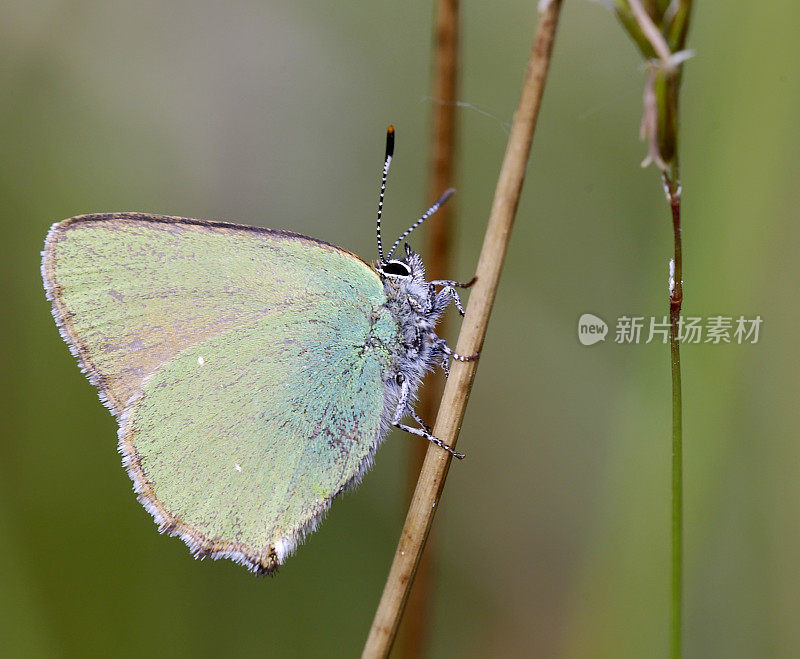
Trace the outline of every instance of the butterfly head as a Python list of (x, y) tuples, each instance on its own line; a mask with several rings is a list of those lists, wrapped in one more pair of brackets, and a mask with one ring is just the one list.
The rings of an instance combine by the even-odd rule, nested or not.
[(378, 263), (376, 268), (388, 297), (398, 300), (404, 300), (406, 304), (410, 305), (410, 309), (425, 315), (432, 307), (432, 297), (434, 293), (426, 279), (425, 268), (421, 257), (406, 244), (404, 258), (390, 258)]
[(401, 282), (400, 281), (425, 283), (425, 271), (424, 264), (420, 255), (414, 252), (406, 242), (405, 247), (405, 258), (391, 258), (391, 254), (385, 259), (378, 263), (377, 270), (382, 280), (392, 279)]

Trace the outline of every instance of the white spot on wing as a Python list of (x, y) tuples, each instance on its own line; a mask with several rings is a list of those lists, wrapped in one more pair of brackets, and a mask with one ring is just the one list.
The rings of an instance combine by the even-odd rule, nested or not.
[(205, 364), (205, 360), (203, 356), (201, 355), (202, 356), (198, 356), (197, 361), (198, 364), (201, 365), (201, 366)]
[(236, 463), (235, 466), (236, 471), (240, 473), (242, 472), (242, 468), (240, 464)]

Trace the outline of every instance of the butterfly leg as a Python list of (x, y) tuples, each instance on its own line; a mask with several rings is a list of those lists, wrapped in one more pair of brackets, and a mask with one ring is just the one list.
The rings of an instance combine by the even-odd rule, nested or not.
[(452, 283), (447, 281), (438, 281), (431, 283), (442, 285), (443, 287), (436, 295), (434, 305), (437, 311), (444, 311), (451, 301), (455, 304), (461, 316), (464, 316), (465, 312), (458, 294)]
[(442, 350), (441, 359), (440, 365), (444, 372), (446, 378), (449, 378), (450, 373), (449, 362), (449, 358)]
[(453, 351), (447, 344), (445, 340), (437, 337), (435, 343), (438, 349), (445, 355), (458, 361), (465, 362), (474, 361), (478, 359), (480, 355), (480, 351), (470, 355), (462, 355)]
[(432, 429), (419, 417), (413, 409), (409, 411), (410, 415), (420, 426), (424, 431), (430, 434), (432, 433)]
[(400, 429), (423, 438), (424, 438), (450, 453), (454, 457), (458, 459), (463, 459), (466, 455), (456, 451), (451, 447), (434, 436), (420, 428), (416, 428), (400, 423), (393, 423), (394, 426)]
[(455, 288), (468, 288), (472, 286), (477, 278), (473, 277), (469, 282), (459, 282), (452, 280), (435, 280), (429, 283), (433, 286), (441, 286), (442, 289), (436, 296), (434, 305), (438, 311), (444, 311), (448, 304), (452, 300), (461, 315), (464, 316), (465, 312), (458, 294)]
[[(445, 450), (458, 459), (463, 459), (465, 455), (456, 451), (451, 447), (437, 438), (431, 433), (431, 429), (421, 421), (414, 411), (408, 409), (409, 395), (408, 383), (404, 381), (402, 384), (401, 396), (391, 422), (392, 425), (411, 434), (424, 438)], [(415, 428), (402, 423), (400, 421), (407, 411), (423, 428)]]
[(477, 281), (477, 277), (473, 277), (469, 282), (459, 282), (452, 280), (435, 280), (431, 282), (435, 285), (447, 286), (463, 288), (469, 288)]

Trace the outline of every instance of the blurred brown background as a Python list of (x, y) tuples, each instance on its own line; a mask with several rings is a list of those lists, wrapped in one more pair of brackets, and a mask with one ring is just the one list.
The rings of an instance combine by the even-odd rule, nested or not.
[[(195, 562), (179, 540), (162, 537), (134, 496), (115, 447), (115, 424), (59, 339), (40, 285), (39, 251), (51, 222), (89, 211), (135, 210), (234, 221), (293, 230), (340, 244), (368, 259), (374, 257), (374, 218), (386, 123), (397, 125), (398, 144), (387, 196), (387, 234), (402, 231), (427, 202), (432, 3), (423, 2), (23, 2), (0, 5), (0, 218), (4, 232), (0, 476), (0, 641), (7, 656), (211, 656), (355, 656), (365, 638), (401, 526), (408, 436), (391, 434), (363, 486), (334, 505), (330, 517), (274, 579), (257, 579), (228, 561)], [(577, 318), (590, 311), (612, 323), (620, 315), (664, 315), (671, 230), (657, 172), (638, 168), (646, 149), (637, 139), (643, 75), (635, 49), (601, 3), (567, 1), (525, 188), (500, 291), (459, 445), (469, 458), (453, 466), (436, 523), (440, 554), (430, 656), (665, 657), (668, 629), (670, 398), (666, 345), (615, 345), (612, 330), (606, 342), (587, 348), (577, 341)], [(683, 95), (682, 155), (684, 191), (685, 315), (763, 317), (758, 345), (686, 346), (683, 351), (685, 415), (686, 656), (792, 656), (800, 645), (800, 430), (797, 292), (800, 283), (798, 210), (800, 9), (795, 3), (698, 2), (688, 44), (698, 53), (687, 65)], [(459, 166), (456, 278), (469, 279), (475, 262), (535, 24), (535, 2), (464, 3), (461, 101)]]

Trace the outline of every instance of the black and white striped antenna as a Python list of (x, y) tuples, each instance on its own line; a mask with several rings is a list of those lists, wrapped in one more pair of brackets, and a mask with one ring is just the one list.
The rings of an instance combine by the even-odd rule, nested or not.
[(381, 263), (385, 263), (386, 259), (384, 258), (381, 233), (381, 219), (387, 178), (390, 165), (393, 157), (394, 147), (394, 136), (395, 130), (393, 125), (389, 125), (387, 131), (385, 158), (383, 167), (377, 218), (377, 241), (379, 258)]
[(405, 231), (401, 234), (393, 244), (387, 255), (386, 259), (390, 259), (402, 240), (406, 237), (432, 215), (455, 193), (455, 189), (449, 188), (432, 204), (430, 208)]

